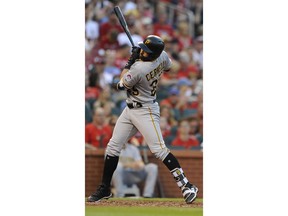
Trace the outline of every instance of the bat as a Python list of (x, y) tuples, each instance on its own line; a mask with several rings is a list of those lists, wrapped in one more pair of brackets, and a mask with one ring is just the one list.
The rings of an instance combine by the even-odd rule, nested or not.
[(131, 34), (129, 30), (128, 26), (125, 19), (119, 6), (115, 6), (114, 9), (114, 11), (123, 29), (128, 37), (129, 40), (133, 47), (135, 47), (135, 45), (132, 39)]

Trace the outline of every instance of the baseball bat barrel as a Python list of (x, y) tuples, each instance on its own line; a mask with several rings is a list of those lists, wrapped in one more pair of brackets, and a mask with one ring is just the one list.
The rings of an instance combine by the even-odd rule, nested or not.
[(129, 30), (128, 26), (125, 19), (119, 6), (115, 6), (114, 9), (114, 11), (123, 29), (128, 37), (129, 40), (133, 47), (135, 46), (131, 36), (131, 34)]

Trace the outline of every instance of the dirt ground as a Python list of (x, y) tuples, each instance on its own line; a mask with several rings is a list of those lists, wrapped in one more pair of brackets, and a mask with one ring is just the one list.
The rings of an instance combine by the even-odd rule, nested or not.
[(203, 203), (201, 202), (194, 202), (191, 204), (187, 204), (183, 201), (184, 202), (166, 201), (154, 200), (148, 201), (150, 200), (135, 200), (137, 199), (131, 200), (114, 200), (110, 199), (112, 200), (103, 200), (100, 202), (94, 203), (86, 202), (86, 206), (137, 206), (148, 207), (148, 206), (152, 207), (156, 207), (161, 206), (161, 207), (165, 206), (170, 207), (176, 207), (195, 208), (201, 208), (203, 207)]

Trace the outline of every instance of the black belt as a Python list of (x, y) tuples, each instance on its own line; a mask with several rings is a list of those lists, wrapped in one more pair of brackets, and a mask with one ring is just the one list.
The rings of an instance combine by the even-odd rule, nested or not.
[[(130, 109), (143, 107), (143, 104), (139, 102), (134, 101), (133, 103), (127, 103), (128, 108)], [(151, 101), (154, 103), (157, 101), (155, 100)]]

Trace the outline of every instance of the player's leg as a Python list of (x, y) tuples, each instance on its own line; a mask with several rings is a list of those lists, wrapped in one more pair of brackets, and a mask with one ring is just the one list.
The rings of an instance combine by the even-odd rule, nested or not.
[(131, 123), (127, 113), (127, 106), (118, 119), (115, 126), (112, 137), (109, 142), (106, 149), (106, 155), (105, 159), (101, 185), (98, 188), (95, 193), (88, 197), (87, 201), (90, 202), (100, 201), (102, 199), (107, 199), (112, 196), (110, 188), (112, 176), (117, 166), (121, 149), (122, 149), (124, 144), (134, 135), (136, 134), (137, 130), (132, 123)]
[(131, 121), (143, 136), (152, 153), (159, 159), (163, 159), (168, 155), (170, 151), (169, 150), (166, 146), (164, 141), (163, 138), (160, 127), (160, 116), (159, 107), (156, 103), (149, 107), (144, 107), (140, 109), (136, 109), (131, 112)]
[(120, 116), (115, 126), (112, 137), (109, 142), (106, 149), (106, 156), (104, 166), (102, 181), (103, 185), (110, 186), (111, 179), (115, 169), (116, 169), (118, 162), (120, 153), (123, 146), (130, 138), (136, 134), (137, 130), (131, 123), (130, 121)]
[(190, 183), (184, 173), (184, 172), (175, 156), (170, 152), (164, 159), (163, 162), (170, 171), (174, 178), (179, 188), (181, 189), (182, 193), (183, 196), (187, 204), (189, 204), (193, 202), (196, 198), (197, 196), (198, 188)]
[(156, 157), (156, 158), (161, 159), (166, 166), (170, 171), (174, 178), (178, 186), (181, 190), (186, 203), (190, 204), (194, 201), (197, 195), (198, 189), (195, 185), (190, 184), (181, 167), (178, 161), (175, 157), (166, 146), (163, 139), (160, 127), (160, 112), (159, 107), (157, 103), (156, 103), (151, 106), (146, 108), (140, 109), (142, 110), (147, 109), (145, 115), (144, 113), (138, 114), (135, 111), (135, 116), (131, 117), (132, 122), (138, 129), (143, 136), (149, 147), (151, 151)]

